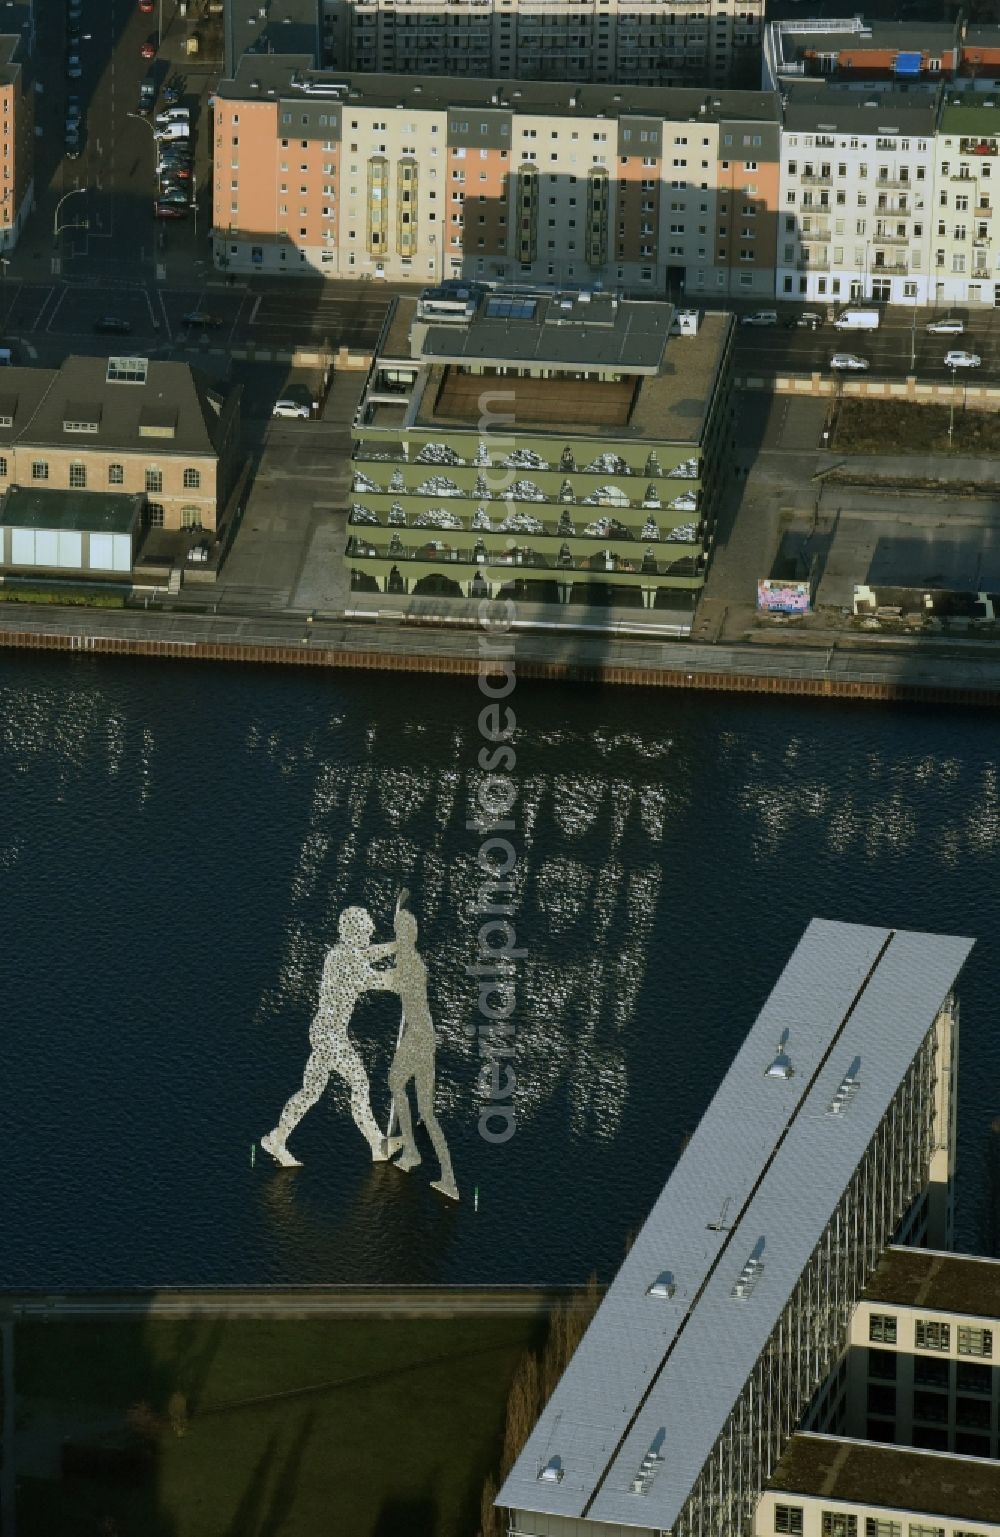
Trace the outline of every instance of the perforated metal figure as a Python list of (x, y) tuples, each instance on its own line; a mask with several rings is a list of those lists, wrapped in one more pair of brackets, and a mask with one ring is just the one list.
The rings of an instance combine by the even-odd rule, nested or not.
[(274, 1129), (261, 1138), (261, 1146), (283, 1167), (301, 1166), (287, 1148), (287, 1139), (308, 1111), (318, 1102), (333, 1073), (349, 1085), (352, 1117), (369, 1146), (373, 1161), (386, 1161), (404, 1145), (401, 1138), (384, 1139), (371, 1111), (369, 1078), (361, 1058), (349, 1036), (348, 1026), (358, 999), (364, 991), (396, 989), (391, 970), (377, 970), (375, 963), (389, 959), (396, 953), (397, 942), (370, 944), (374, 923), (364, 908), (350, 907), (339, 916), (337, 943), (327, 953), (321, 980), (317, 1010), (310, 1027), (311, 1054), (306, 1062), (301, 1089), (288, 1100)]
[(395, 967), (384, 983), (400, 995), (403, 1013), (402, 1031), (389, 1072), (389, 1085), (403, 1137), (402, 1151), (394, 1166), (407, 1172), (419, 1166), (422, 1160), (414, 1139), (412, 1119), (408, 1096), (408, 1083), (413, 1080), (418, 1114), (426, 1129), (440, 1165), (440, 1178), (432, 1182), (432, 1187), (454, 1200), (460, 1199), (447, 1144), (434, 1110), (437, 1037), (429, 1007), (427, 992), (427, 968), (416, 948), (418, 925), (414, 915), (401, 906), (397, 908), (394, 925), (397, 942)]

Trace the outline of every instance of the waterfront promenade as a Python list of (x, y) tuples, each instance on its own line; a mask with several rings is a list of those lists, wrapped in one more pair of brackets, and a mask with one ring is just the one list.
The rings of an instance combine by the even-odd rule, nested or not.
[[(516, 630), (513, 636), (517, 674), (527, 679), (835, 698), (1000, 705), (1000, 650), (987, 640), (963, 642), (951, 638), (856, 635), (821, 632), (764, 631), (738, 644), (706, 644), (680, 639), (648, 639), (625, 636), (611, 626), (602, 632)], [(280, 613), (257, 615), (45, 608), (10, 605), (0, 610), (0, 647), (86, 654), (473, 676), (479, 673), (482, 631), (421, 624), (367, 622)]]

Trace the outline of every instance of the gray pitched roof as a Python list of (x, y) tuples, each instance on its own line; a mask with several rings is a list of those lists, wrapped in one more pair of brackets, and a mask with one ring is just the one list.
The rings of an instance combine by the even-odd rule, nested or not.
[[(739, 1051), (498, 1497), (503, 1506), (652, 1528), (672, 1528), (767, 1339), (898, 1086), (970, 951), (972, 941), (813, 920)], [(824, 1114), (856, 1057), (861, 1057), (861, 1084), (846, 1115)], [(764, 1269), (749, 1298), (735, 1299), (732, 1292), (742, 1268), (763, 1239)], [(644, 1456), (656, 1442), (664, 1459), (647, 1494), (630, 1489)], [(767, 1074), (785, 1030), (793, 1077)], [(677, 1288), (672, 1297), (650, 1296), (649, 1288), (668, 1269)], [(557, 1457), (562, 1478), (550, 1481), (538, 1476)]]

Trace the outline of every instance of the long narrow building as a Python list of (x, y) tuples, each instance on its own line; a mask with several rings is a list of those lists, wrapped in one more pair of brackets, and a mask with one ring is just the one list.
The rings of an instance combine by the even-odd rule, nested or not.
[(886, 1247), (894, 1240), (951, 1246), (958, 1016), (952, 988), (972, 945), (964, 939), (814, 920), (803, 937), (746, 1039), (499, 1494), (498, 1504), (509, 1509), (511, 1537), (619, 1537), (633, 1530), (647, 1537), (734, 1537), (750, 1529), (761, 1493), (814, 1398), (845, 1349), (849, 1320)]

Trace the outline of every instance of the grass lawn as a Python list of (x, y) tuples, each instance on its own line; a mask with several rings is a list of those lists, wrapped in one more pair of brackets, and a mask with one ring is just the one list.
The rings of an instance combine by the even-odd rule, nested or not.
[[(520, 1357), (544, 1332), (543, 1317), (490, 1315), (449, 1319), (383, 1319), (18, 1323), (16, 1336), (19, 1445), (24, 1448), (18, 1473), (18, 1537), (313, 1537), (475, 1537), (482, 1484), (498, 1463), (507, 1392)], [(157, 1460), (147, 1480), (134, 1484), (104, 1475), (60, 1481), (57, 1445), (67, 1430), (78, 1441), (123, 1425), (129, 1407), (144, 1400), (160, 1415), (178, 1390), (187, 1398), (190, 1424), (182, 1437), (165, 1428), (157, 1443)]]
[(1000, 415), (994, 411), (963, 410), (959, 400), (955, 407), (953, 444), (949, 451), (948, 436), (950, 409), (947, 405), (845, 398), (840, 403), (832, 448), (842, 452), (890, 454), (911, 451), (923, 453), (1000, 453)]

